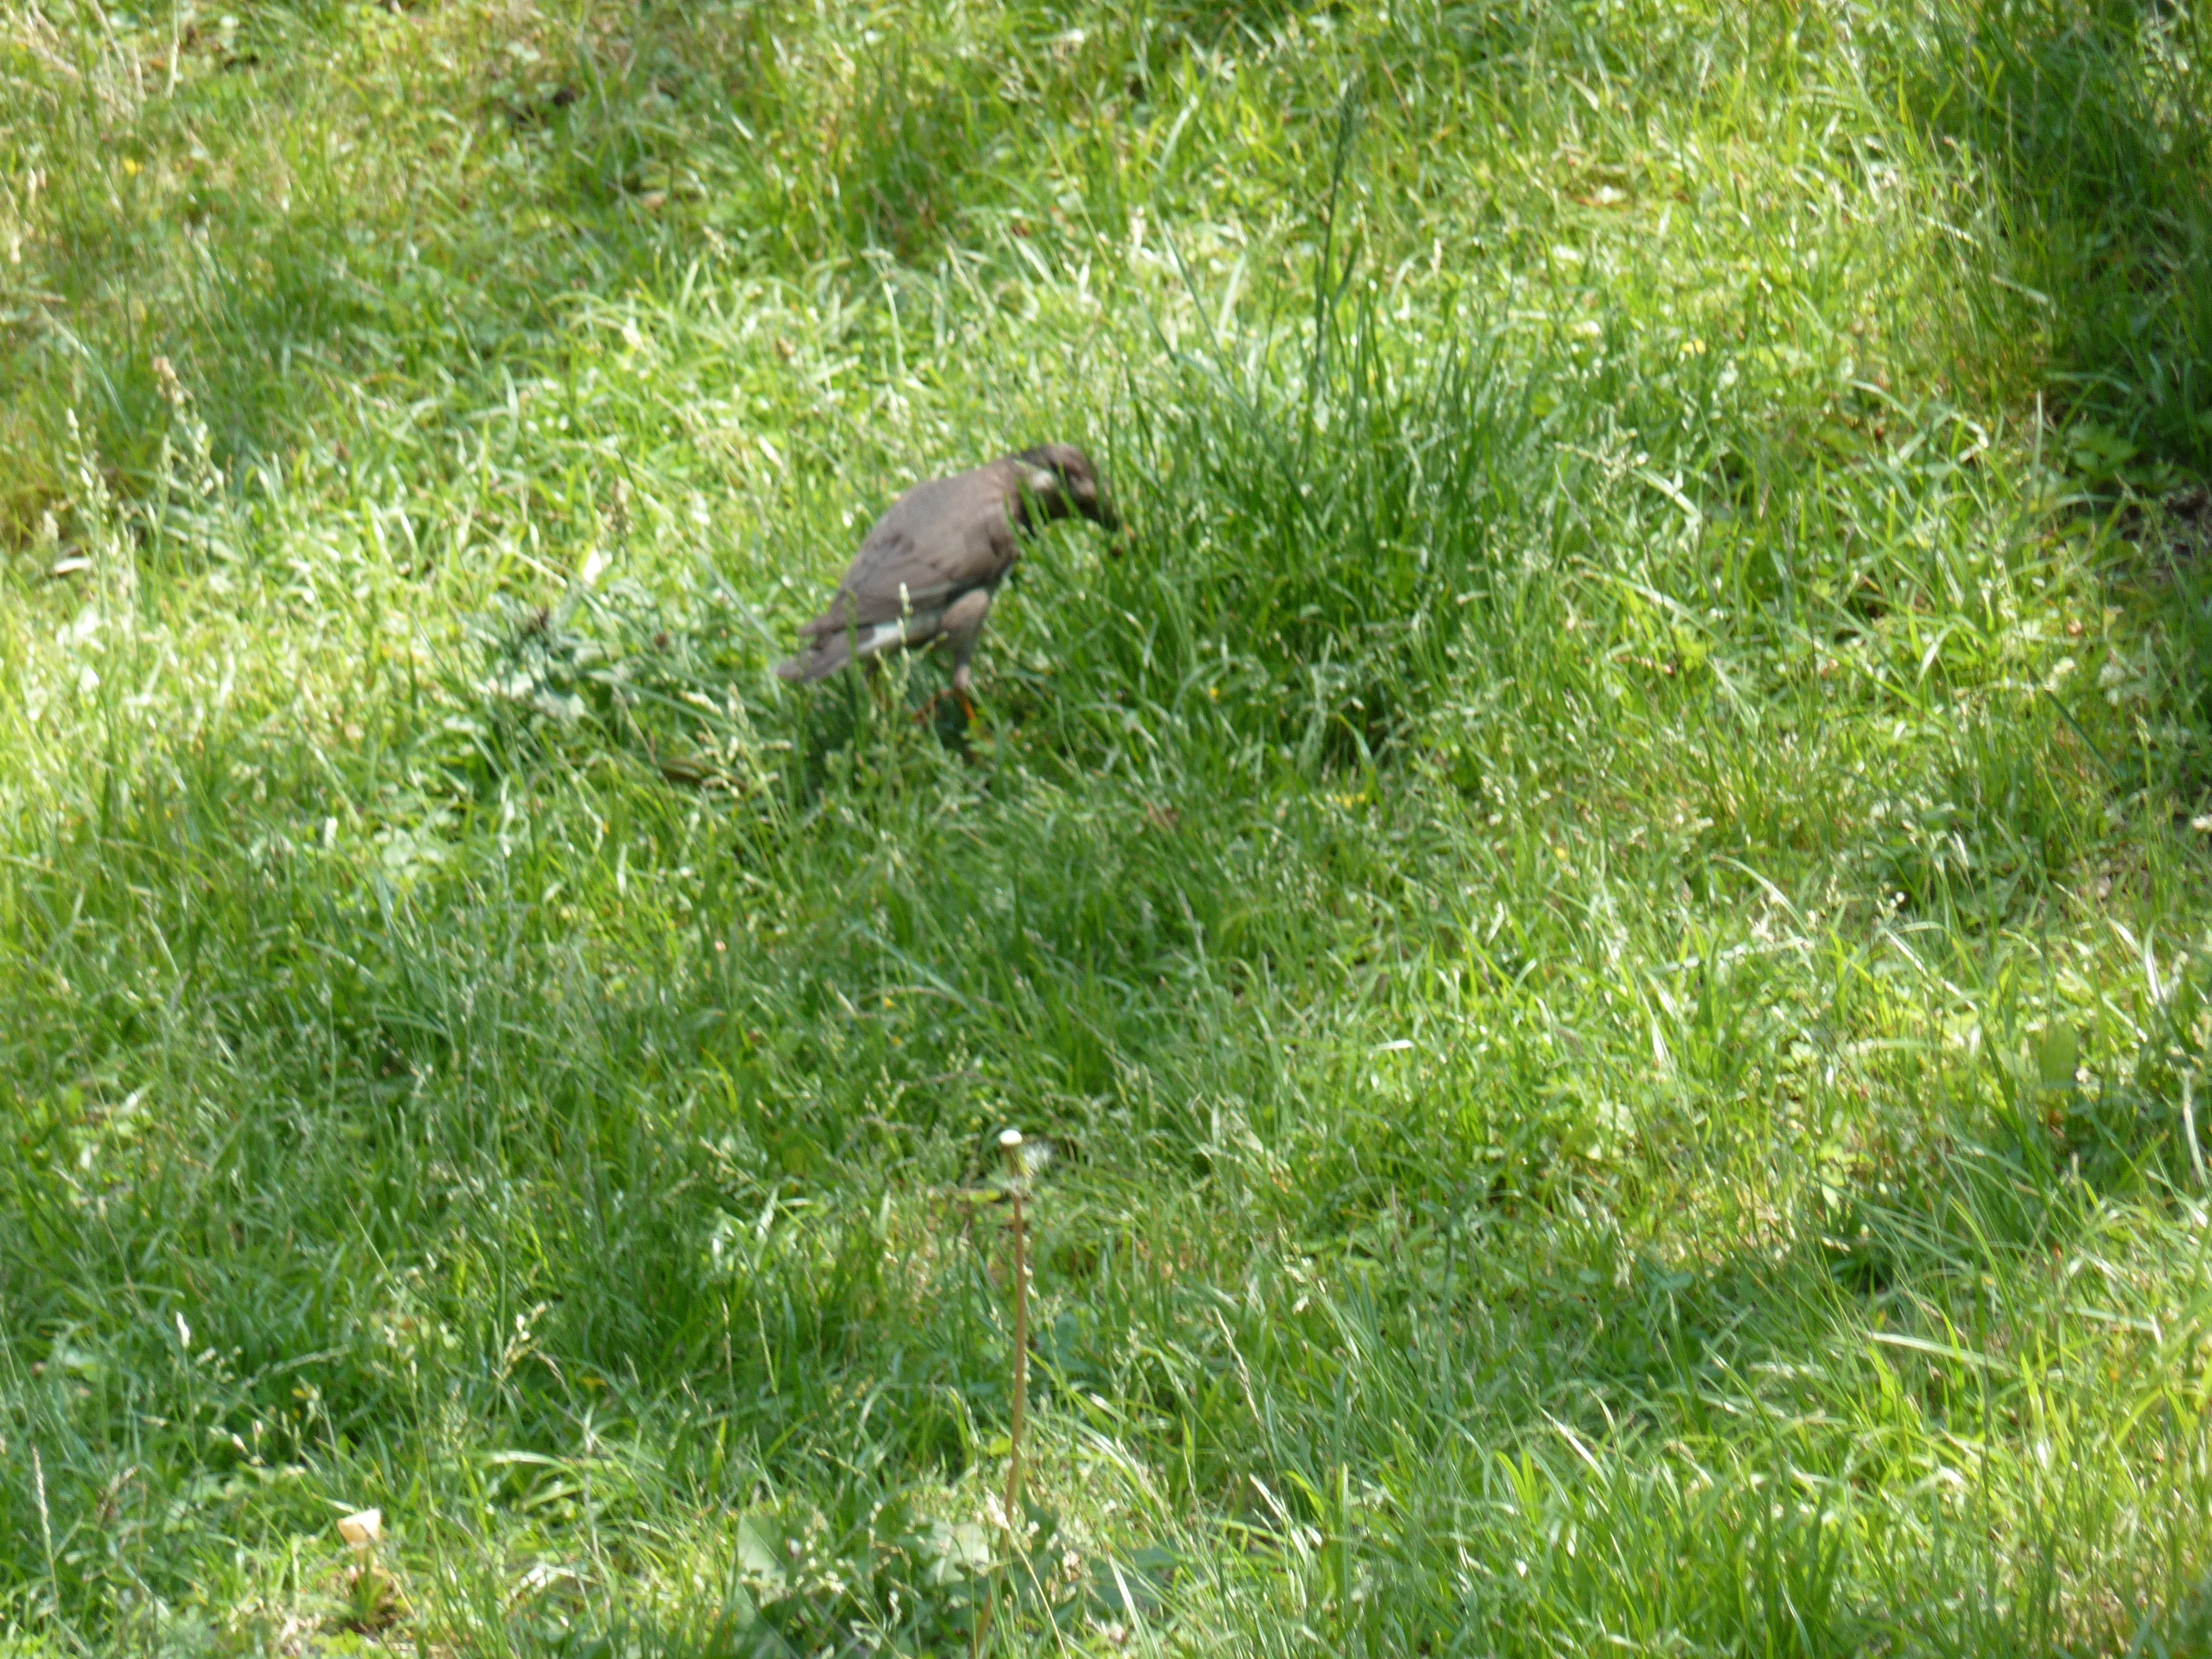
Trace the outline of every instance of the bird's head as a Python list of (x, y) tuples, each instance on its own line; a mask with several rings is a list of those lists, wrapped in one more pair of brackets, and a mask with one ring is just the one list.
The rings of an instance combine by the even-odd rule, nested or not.
[(1074, 512), (1112, 532), (1121, 523), (1089, 456), (1073, 446), (1054, 443), (1031, 448), (1012, 458), (1024, 470), (1022, 491), (1046, 519), (1059, 519)]

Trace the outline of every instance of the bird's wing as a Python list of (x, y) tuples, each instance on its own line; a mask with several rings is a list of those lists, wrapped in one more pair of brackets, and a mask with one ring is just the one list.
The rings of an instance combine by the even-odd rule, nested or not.
[(938, 610), (963, 592), (995, 583), (1013, 562), (1019, 550), (1007, 507), (1011, 486), (1001, 465), (996, 464), (954, 477), (922, 483), (899, 499), (872, 527), (849, 567), (830, 609), (799, 630), (807, 638), (896, 620), (907, 612)]

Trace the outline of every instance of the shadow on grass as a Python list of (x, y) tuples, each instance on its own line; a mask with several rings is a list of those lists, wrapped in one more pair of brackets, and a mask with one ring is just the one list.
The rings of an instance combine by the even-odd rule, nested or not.
[(1964, 148), (1989, 168), (2014, 279), (2040, 296), (2052, 386), (2075, 427), (2073, 461), (2094, 482), (2170, 487), (2177, 472), (2212, 472), (2212, 287), (2203, 277), (2212, 245), (2212, 87), (2204, 65), (2206, 17), (2201, 9), (2142, 0), (2006, 0), (1997, 5), (1931, 7), (1919, 51), (1901, 76), (1909, 104), (1931, 137)]
[(1025, 70), (1010, 93), (1006, 65), (1025, 61), (1023, 41), (944, 42), (896, 33), (833, 74), (819, 53), (787, 52), (768, 18), (664, 5), (574, 30), (538, 15), (264, 7), (174, 41), (119, 26), (67, 40), (81, 61), (55, 61), (14, 120), (0, 113), (0, 163), (44, 166), (31, 204), (28, 280), (45, 301), (0, 329), (0, 384), (25, 464), (0, 506), (0, 535), (19, 541), (70, 493), (57, 454), (70, 410), (92, 427), (113, 483), (129, 489), (152, 478), (167, 421), (155, 360), (167, 356), (192, 390), (227, 465), (283, 449), (348, 400), (410, 400), (455, 381), (497, 383), (504, 367), (556, 343), (573, 295), (659, 289), (702, 262), (795, 275), (872, 252), (925, 263), (973, 208), (998, 197), (994, 149), (1037, 110), (1086, 96), (1064, 70)]

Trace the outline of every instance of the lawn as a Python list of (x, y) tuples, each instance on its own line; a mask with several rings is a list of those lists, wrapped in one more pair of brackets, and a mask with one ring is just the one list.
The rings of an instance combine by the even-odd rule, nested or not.
[[(2212, 1646), (2212, 16), (2201, 0), (880, 0), (15, 1), (0, 15), (0, 1655), (2187, 1654)], [(1088, 447), (1132, 523), (1124, 552), (1077, 521), (1039, 535), (993, 613), (969, 723), (930, 657), (799, 690), (771, 674), (876, 514), (908, 484), (1050, 439)]]

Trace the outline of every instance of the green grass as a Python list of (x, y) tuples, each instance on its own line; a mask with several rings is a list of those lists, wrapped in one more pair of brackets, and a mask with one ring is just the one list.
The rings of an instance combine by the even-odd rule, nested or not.
[[(118, 9), (60, 0), (0, 18), (0, 1652), (751, 1654), (968, 1650), (1018, 1652), (2192, 1654), (2212, 1645), (2212, 1256), (2208, 1256), (2212, 823), (2212, 173), (2203, 8), (2069, 0), (1297, 6), (500, 3)], [(1049, 437), (1091, 446), (1136, 526), (1124, 557), (1079, 528), (1042, 538), (993, 617), (976, 726), (913, 720), (943, 665), (794, 693), (766, 671), (904, 484)], [(1024, 1530), (1004, 1524), (1012, 1324), (1003, 1207), (975, 1201), (1006, 1125), (1041, 1141)], [(368, 1505), (386, 1517), (372, 1576), (335, 1527)]]

